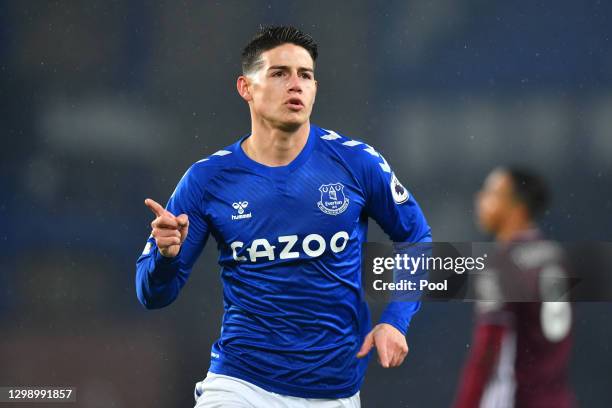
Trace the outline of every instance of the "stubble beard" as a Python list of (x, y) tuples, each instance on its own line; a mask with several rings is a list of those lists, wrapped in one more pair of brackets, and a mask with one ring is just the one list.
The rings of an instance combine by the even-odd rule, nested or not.
[(275, 127), (284, 132), (292, 133), (298, 130), (303, 125), (308, 122), (310, 114), (304, 117), (292, 118), (288, 120), (281, 119), (274, 121)]

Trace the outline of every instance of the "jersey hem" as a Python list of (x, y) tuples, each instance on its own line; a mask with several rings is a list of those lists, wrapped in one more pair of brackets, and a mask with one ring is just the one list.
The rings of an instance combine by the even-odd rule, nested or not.
[(334, 389), (329, 389), (321, 390), (283, 384), (279, 386), (277, 382), (272, 382), (259, 377), (255, 378), (225, 365), (221, 362), (212, 363), (209, 369), (211, 373), (230, 376), (246, 381), (267, 391), (282, 395), (301, 398), (330, 399), (349, 398), (359, 392), (363, 378), (356, 384), (349, 387)]

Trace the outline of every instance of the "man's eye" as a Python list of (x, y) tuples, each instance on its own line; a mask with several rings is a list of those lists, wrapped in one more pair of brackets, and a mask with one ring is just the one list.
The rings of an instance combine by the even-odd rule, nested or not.
[(311, 74), (307, 73), (303, 73), (302, 76), (305, 79), (310, 79), (312, 78)]
[(273, 73), (272, 76), (277, 77), (279, 77), (283, 75), (283, 72), (281, 71), (277, 71)]

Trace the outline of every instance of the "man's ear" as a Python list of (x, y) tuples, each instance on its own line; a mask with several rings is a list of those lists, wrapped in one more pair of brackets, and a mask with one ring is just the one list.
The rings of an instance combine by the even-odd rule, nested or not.
[(237, 90), (240, 95), (245, 101), (249, 102), (253, 99), (251, 94), (250, 91), (250, 86), (249, 81), (247, 77), (243, 75), (242, 75), (237, 78)]

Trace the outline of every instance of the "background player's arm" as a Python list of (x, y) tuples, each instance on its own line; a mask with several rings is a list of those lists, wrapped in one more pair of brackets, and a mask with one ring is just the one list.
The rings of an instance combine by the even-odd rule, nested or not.
[(202, 213), (203, 192), (196, 177), (194, 167), (191, 167), (179, 182), (165, 209), (152, 200), (147, 199), (146, 204), (155, 213), (156, 217), (152, 224), (152, 234), (147, 241), (144, 251), (137, 261), (136, 268), (136, 290), (138, 299), (146, 308), (151, 309), (164, 307), (174, 301), (190, 275), (193, 265), (201, 252), (208, 237), (208, 226)]
[(456, 397), (454, 404), (454, 408), (470, 408), (479, 406), (484, 389), (490, 378), (499, 357), (505, 327), (501, 325), (497, 325), (486, 323), (480, 323), (476, 325), (473, 337), (473, 342), (469, 356), (464, 366)]

